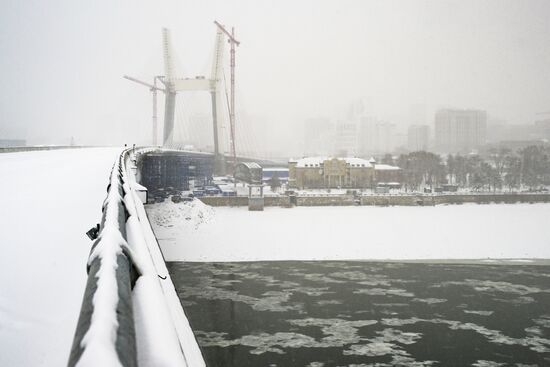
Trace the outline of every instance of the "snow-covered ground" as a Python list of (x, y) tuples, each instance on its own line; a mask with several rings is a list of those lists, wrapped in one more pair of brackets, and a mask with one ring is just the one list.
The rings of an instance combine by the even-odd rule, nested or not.
[(510, 204), (479, 205), (475, 204), (427, 207), (304, 207), (288, 208), (268, 207), (262, 212), (251, 212), (244, 208), (209, 207), (199, 202), (175, 204), (168, 202), (148, 206), (148, 215), (167, 261), (242, 261), (265, 260), (329, 260), (337, 259), (378, 260), (401, 259), (406, 260), (423, 259), (550, 259), (550, 204)]
[(0, 191), (2, 195), (0, 216), (0, 366), (62, 366), (67, 362), (79, 313), (86, 280), (86, 263), (92, 242), (84, 235), (86, 231), (101, 220), (101, 205), (106, 195), (106, 187), (111, 168), (121, 148), (88, 148), (80, 149), (11, 153), (0, 154)]

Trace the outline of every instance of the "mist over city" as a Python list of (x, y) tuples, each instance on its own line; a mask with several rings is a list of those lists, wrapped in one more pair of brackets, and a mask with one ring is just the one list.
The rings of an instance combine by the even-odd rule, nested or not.
[(0, 366), (213, 367), (305, 367), (550, 366), (550, 0), (370, 0), (92, 1), (4, 1), (0, 4), (0, 194)]
[[(428, 125), (434, 138), (435, 111), (444, 108), (481, 110), (487, 114), (488, 141), (512, 140), (492, 132), (491, 126), (529, 126), (550, 116), (537, 114), (550, 111), (547, 97), (550, 93), (550, 27), (547, 22), (550, 6), (547, 1), (410, 1), (355, 1), (253, 2), (203, 2), (199, 5), (182, 1), (169, 1), (159, 5), (147, 2), (95, 2), (83, 5), (60, 1), (46, 2), (6, 2), (2, 14), (2, 73), (5, 89), (1, 102), (0, 135), (5, 139), (23, 139), (32, 144), (69, 144), (100, 145), (150, 143), (151, 96), (146, 90), (123, 79), (122, 75), (130, 75), (147, 81), (164, 74), (161, 31), (164, 26), (172, 30), (178, 76), (191, 77), (210, 74), (216, 30), (212, 20), (220, 19), (235, 26), (239, 41), (236, 71), (236, 131), (248, 129), (257, 143), (237, 142), (237, 148), (264, 150), (263, 154), (300, 156), (307, 153), (304, 138), (306, 120), (327, 119), (334, 125), (347, 123), (354, 119), (367, 118), (395, 125), (391, 145), (392, 150), (405, 145), (409, 125)], [(179, 124), (190, 126), (192, 116), (211, 115), (207, 95), (181, 96)], [(160, 100), (159, 117), (164, 106)], [(100, 133), (107, 127), (110, 134)], [(229, 70), (224, 71), (229, 82)]]

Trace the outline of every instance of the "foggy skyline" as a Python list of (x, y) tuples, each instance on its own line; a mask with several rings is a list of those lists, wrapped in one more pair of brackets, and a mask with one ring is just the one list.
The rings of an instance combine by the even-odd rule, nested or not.
[[(163, 74), (161, 27), (171, 28), (180, 76), (209, 75), (215, 32), (214, 19), (234, 28), (241, 45), (237, 50), (237, 113), (258, 117), (272, 143), (293, 151), (302, 144), (302, 125), (307, 118), (344, 119), (353, 101), (362, 99), (368, 102), (369, 114), (396, 124), (403, 131), (411, 122), (411, 107), (425, 105), (426, 124), (433, 126), (435, 110), (442, 107), (483, 109), (490, 115), (513, 124), (531, 124), (537, 117), (536, 112), (550, 111), (550, 23), (550, 1), (334, 1), (274, 2), (170, 1), (159, 4), (140, 1), (77, 3), (69, 1), (40, 2), (36, 1), (20, 2), (11, 0), (3, 3), (0, 25), (0, 69), (4, 88), (0, 102), (0, 138), (26, 138), (29, 144), (68, 144), (72, 135), (78, 144), (149, 144), (151, 125), (151, 96), (148, 90), (121, 78), (126, 74), (148, 81), (155, 75)], [(210, 113), (204, 107), (209, 95), (191, 97), (200, 113)], [(162, 125), (164, 98), (159, 96), (159, 124)], [(195, 112), (186, 99), (186, 115)], [(229, 62), (226, 56), (225, 73), (229, 79)]]

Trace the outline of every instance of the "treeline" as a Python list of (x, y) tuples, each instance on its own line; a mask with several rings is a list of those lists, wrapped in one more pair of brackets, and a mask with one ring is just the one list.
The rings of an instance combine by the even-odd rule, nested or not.
[(396, 160), (388, 154), (382, 159), (382, 163), (398, 165), (402, 170), (404, 188), (410, 190), (417, 190), (423, 186), (432, 188), (445, 184), (453, 184), (463, 188), (468, 188), (480, 191), (493, 191), (506, 189), (511, 191), (526, 188), (530, 190), (537, 190), (546, 185), (550, 185), (550, 147), (538, 146), (530, 146), (515, 152), (507, 149), (493, 150), (484, 156), (476, 155), (449, 155), (445, 157), (430, 152), (420, 151), (400, 155)]

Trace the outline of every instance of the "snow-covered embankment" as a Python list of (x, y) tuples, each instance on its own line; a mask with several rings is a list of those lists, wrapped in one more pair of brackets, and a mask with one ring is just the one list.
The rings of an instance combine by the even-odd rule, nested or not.
[(550, 259), (550, 204), (503, 204), (485, 205), (469, 204), (448, 206), (418, 207), (297, 207), (292, 209), (269, 207), (262, 212), (250, 212), (243, 208), (216, 207), (212, 208), (203, 205), (166, 202), (149, 206), (148, 210), (154, 229), (167, 261), (253, 261), (276, 260), (406, 260), (463, 259)]

